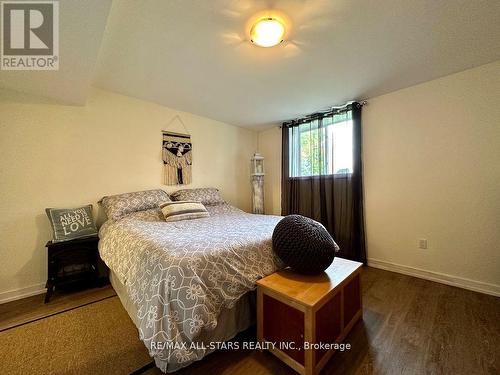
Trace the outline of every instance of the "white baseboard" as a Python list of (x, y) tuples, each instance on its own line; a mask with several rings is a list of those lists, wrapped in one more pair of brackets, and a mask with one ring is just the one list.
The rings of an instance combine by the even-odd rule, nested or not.
[(23, 288), (15, 290), (0, 293), (0, 304), (1, 304), (28, 297), (35, 295), (41, 294), (46, 292), (45, 283), (41, 284), (38, 284)]
[[(402, 265), (380, 260), (370, 258), (368, 261), (368, 266), (424, 279), (478, 292), (500, 297), (500, 286), (459, 277), (437, 272), (429, 271), (409, 266)], [(46, 292), (45, 284), (42, 283), (19, 289), (0, 293), (0, 304), (44, 293)]]
[(500, 286), (459, 277), (437, 272), (429, 271), (409, 266), (401, 265), (381, 260), (373, 259), (368, 259), (368, 266), (411, 276), (445, 284), (495, 296), (500, 297)]

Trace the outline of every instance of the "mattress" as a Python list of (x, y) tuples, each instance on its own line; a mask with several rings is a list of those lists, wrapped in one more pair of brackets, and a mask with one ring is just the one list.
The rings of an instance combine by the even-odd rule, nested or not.
[(169, 222), (164, 222), (158, 209), (134, 212), (117, 221), (108, 221), (101, 227), (99, 249), (102, 258), (111, 270), (111, 280), (124, 306), (139, 330), (139, 336), (144, 342), (157, 366), (164, 372), (172, 372), (202, 358), (213, 350), (207, 343), (226, 341), (249, 326), (253, 319), (254, 309), (250, 292), (256, 288), (255, 282), (283, 267), (272, 251), (271, 239), (274, 228), (281, 217), (249, 214), (228, 205), (207, 206), (210, 218)]

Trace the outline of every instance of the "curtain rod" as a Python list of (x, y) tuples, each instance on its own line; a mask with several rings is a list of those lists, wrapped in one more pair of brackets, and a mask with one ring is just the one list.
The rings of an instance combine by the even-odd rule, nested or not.
[[(354, 103), (358, 103), (361, 106), (363, 106), (367, 104), (368, 103), (367, 100), (361, 100), (359, 101), (355, 100), (353, 101), (347, 102), (346, 104), (339, 106), (332, 106), (327, 110), (323, 111), (319, 111), (315, 112), (318, 113), (328, 112), (332, 110), (339, 109), (343, 109)], [(314, 116), (314, 113), (313, 114)]]
[(336, 111), (342, 112), (342, 110), (346, 109), (350, 106), (355, 103), (359, 104), (362, 108), (364, 105), (368, 104), (368, 100), (361, 100), (359, 101), (352, 101), (345, 104), (341, 106), (332, 106), (325, 110), (321, 111), (317, 111), (311, 114), (307, 115), (283, 122), (279, 127), (281, 128), (297, 122), (310, 120), (322, 116), (329, 114), (331, 111), (332, 115)]

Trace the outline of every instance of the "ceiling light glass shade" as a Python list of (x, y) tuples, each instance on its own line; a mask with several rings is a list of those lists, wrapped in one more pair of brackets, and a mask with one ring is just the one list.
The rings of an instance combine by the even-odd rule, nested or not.
[(265, 18), (256, 22), (252, 27), (250, 32), (251, 40), (254, 43), (262, 47), (271, 47), (276, 45), (282, 42), (285, 31), (284, 24), (274, 18)]

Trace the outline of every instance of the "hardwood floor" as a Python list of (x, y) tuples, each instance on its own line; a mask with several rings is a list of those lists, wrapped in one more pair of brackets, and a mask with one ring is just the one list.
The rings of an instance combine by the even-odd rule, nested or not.
[[(336, 353), (324, 369), (324, 374), (500, 374), (500, 298), (494, 297), (378, 269), (364, 268), (362, 274), (363, 303), (364, 307), (363, 320), (355, 326), (346, 340), (352, 345), (352, 350)], [(296, 374), (268, 352), (239, 350), (235, 351), (220, 351), (209, 355), (202, 360), (176, 373), (180, 375), (195, 374), (246, 374), (250, 375), (267, 374)], [(11, 326), (58, 309), (66, 309), (101, 298), (114, 291), (109, 287), (56, 298), (45, 308), (42, 296), (37, 296), (40, 301), (32, 297), (0, 306), (0, 327)], [(154, 367), (143, 372), (150, 375), (161, 373)]]
[[(363, 320), (355, 326), (345, 341), (352, 345), (352, 350), (336, 353), (323, 370), (323, 374), (500, 374), (500, 298), (494, 297), (378, 269), (364, 268), (362, 275), (363, 301), (364, 309)], [(217, 352), (183, 370), (179, 371), (178, 375), (197, 374), (246, 374), (250, 375), (285, 374), (296, 374), (269, 353), (256, 351), (251, 352), (239, 351), (235, 352)], [(147, 374), (160, 374), (159, 369), (150, 369)]]
[(51, 300), (48, 304), (44, 303), (44, 294), (37, 295), (3, 304), (0, 304), (0, 331), (19, 325), (42, 318), (106, 298), (117, 295), (111, 286), (108, 285), (101, 288), (97, 288), (75, 291), (71, 293), (67, 293), (55, 291)]

